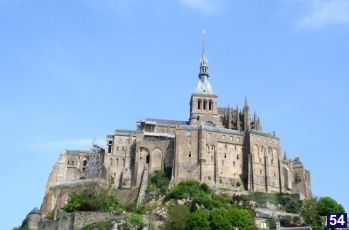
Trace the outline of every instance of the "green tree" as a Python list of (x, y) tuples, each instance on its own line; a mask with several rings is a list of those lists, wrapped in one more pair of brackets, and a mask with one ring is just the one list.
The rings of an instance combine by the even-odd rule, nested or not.
[(210, 226), (209, 217), (210, 216), (209, 212), (205, 210), (199, 209), (191, 214), (186, 223), (186, 230), (210, 230)]
[(322, 224), (321, 216), (319, 214), (317, 208), (317, 202), (318, 202), (317, 198), (311, 198), (303, 201), (303, 207), (301, 213), (301, 214), (304, 219), (305, 223), (309, 224), (312, 228), (313, 229), (323, 229)]
[(241, 230), (249, 230), (254, 229), (254, 222), (248, 210), (236, 208), (237, 207), (232, 207), (228, 209), (229, 217), (231, 224), (233, 227), (237, 227)]
[(324, 216), (328, 214), (326, 213), (337, 212), (345, 212), (345, 211), (342, 205), (337, 203), (335, 200), (330, 197), (321, 197), (318, 201), (316, 206), (317, 212), (318, 210), (319, 215)]
[(184, 230), (186, 225), (186, 223), (190, 215), (190, 211), (188, 207), (185, 205), (178, 205), (170, 207), (169, 206), (168, 214), (167, 229), (176, 230)]
[(229, 218), (230, 218), (229, 214), (227, 209), (223, 208), (213, 208), (211, 211), (210, 216), (211, 228), (217, 230), (221, 230), (232, 229), (232, 226)]
[(276, 196), (276, 202), (283, 206), (284, 206), (286, 212), (295, 213), (299, 213), (301, 210), (302, 205), (302, 201), (298, 201), (291, 197), (291, 195), (284, 193), (278, 193)]

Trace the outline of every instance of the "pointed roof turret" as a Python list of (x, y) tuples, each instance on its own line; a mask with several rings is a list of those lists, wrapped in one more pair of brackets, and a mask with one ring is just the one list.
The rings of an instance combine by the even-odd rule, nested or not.
[(203, 31), (203, 38), (202, 55), (200, 61), (200, 68), (199, 77), (200, 79), (201, 75), (206, 75), (207, 77), (209, 76), (208, 71), (208, 61), (206, 56), (205, 43), (205, 33), (206, 33), (204, 29)]
[(288, 161), (287, 155), (285, 150), (284, 152), (284, 156), (283, 159), (284, 161)]
[(245, 98), (244, 107), (248, 107), (248, 103), (247, 96), (245, 96)]
[(194, 94), (202, 94), (215, 95), (215, 94), (211, 85), (208, 80), (209, 75), (208, 70), (208, 60), (206, 56), (205, 39), (205, 30), (203, 30), (203, 40), (202, 55), (200, 59), (200, 67), (199, 76), (199, 81), (194, 92)]

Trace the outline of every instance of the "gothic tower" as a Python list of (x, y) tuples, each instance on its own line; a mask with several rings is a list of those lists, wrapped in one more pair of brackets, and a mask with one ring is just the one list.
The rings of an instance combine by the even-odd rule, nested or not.
[(193, 93), (191, 97), (190, 104), (190, 125), (194, 125), (215, 126), (220, 127), (217, 108), (217, 96), (214, 92), (212, 87), (208, 79), (209, 78), (208, 67), (208, 61), (206, 56), (205, 45), (205, 39), (203, 39), (202, 55), (200, 61), (199, 80)]

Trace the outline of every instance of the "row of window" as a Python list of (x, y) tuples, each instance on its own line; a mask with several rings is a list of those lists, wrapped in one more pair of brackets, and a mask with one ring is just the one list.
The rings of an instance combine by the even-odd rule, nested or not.
[[(261, 169), (260, 171), (260, 175), (263, 175), (263, 173)], [(274, 174), (274, 177), (276, 177), (276, 173), (274, 172), (273, 176)]]
[(201, 110), (205, 110), (209, 109), (207, 110), (212, 110), (213, 101), (212, 103), (212, 101), (208, 101), (204, 100), (205, 101), (198, 100), (198, 107), (197, 107), (199, 110), (203, 109)]
[[(69, 159), (67, 163), (68, 167), (70, 165), (75, 165), (75, 161), (73, 160), (70, 161)], [(87, 164), (87, 160), (83, 160), (83, 166), (86, 166)]]
[[(116, 158), (116, 166), (119, 166), (119, 158)], [(125, 166), (125, 159), (122, 159), (122, 166)], [(110, 159), (110, 163), (112, 164), (113, 163), (113, 159), (111, 157)], [(131, 160), (134, 161), (134, 159)]]
[[(229, 140), (232, 141), (234, 140), (234, 137), (233, 136), (229, 136)], [(240, 142), (240, 137), (236, 137), (236, 142)], [(222, 139), (225, 140), (226, 140), (226, 139), (225, 135), (222, 135)], [(211, 135), (208, 136), (211, 137)]]
[[(273, 165), (274, 164), (274, 160), (272, 158), (270, 161), (270, 165)], [(262, 159), (260, 157), (259, 159), (259, 163), (262, 163)]]
[[(273, 141), (273, 139), (269, 139), (269, 143), (272, 144), (274, 142), (275, 145), (279, 144), (278, 143), (278, 141), (276, 140)], [(254, 135), (251, 135), (251, 139), (253, 142), (255, 138)], [(267, 138), (261, 138), (263, 139), (262, 142), (264, 140), (265, 143), (267, 143)], [(258, 141), (262, 141), (259, 139), (261, 139), (258, 135), (256, 140)]]

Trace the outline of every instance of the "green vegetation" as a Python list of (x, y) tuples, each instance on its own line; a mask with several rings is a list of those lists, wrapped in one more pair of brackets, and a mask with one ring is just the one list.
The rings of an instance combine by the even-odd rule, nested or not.
[[(124, 210), (129, 213), (122, 223), (118, 220), (123, 229), (142, 229), (145, 225), (144, 220), (142, 215), (146, 215), (149, 219), (151, 215), (155, 216), (153, 210), (160, 207), (162, 212), (167, 209), (167, 219), (163, 227), (166, 229), (185, 230), (191, 230), (230, 229), (237, 227), (241, 230), (250, 230), (255, 229), (253, 218), (255, 215), (254, 206), (261, 207), (267, 207), (268, 204), (274, 204), (279, 210), (283, 210), (290, 213), (301, 214), (306, 224), (300, 223), (302, 219), (298, 216), (282, 218), (274, 216), (267, 220), (268, 228), (275, 228), (275, 222), (279, 219), (282, 226), (287, 226), (291, 227), (309, 225), (315, 230), (324, 230), (323, 221), (323, 216), (330, 212), (345, 212), (343, 206), (330, 197), (313, 198), (302, 201), (295, 200), (290, 194), (282, 193), (278, 193), (268, 194), (260, 192), (253, 192), (246, 195), (236, 195), (230, 196), (226, 194), (214, 194), (211, 189), (207, 184), (192, 180), (186, 180), (182, 181), (170, 191), (168, 191), (170, 168), (164, 173), (156, 170), (153, 175), (149, 178), (146, 192), (148, 195), (148, 202), (152, 198), (158, 199), (163, 196), (162, 203), (155, 201), (155, 203), (146, 203), (136, 208), (136, 200), (130, 204), (125, 206), (121, 205), (118, 198), (112, 192), (111, 186), (106, 189), (97, 186), (86, 190), (78, 191), (71, 193), (67, 203), (62, 209), (67, 212), (82, 211), (111, 211), (120, 213)], [(117, 223), (116, 219), (93, 223), (82, 228), (83, 230), (108, 229), (113, 221)], [(25, 219), (20, 227), (14, 228), (14, 230), (23, 230), (28, 228), (28, 220)], [(54, 212), (50, 212), (45, 218), (52, 220), (54, 216)], [(174, 200), (182, 200), (183, 205), (175, 205)], [(113, 182), (114, 178), (110, 177), (110, 182)], [(151, 221), (149, 227), (153, 226)]]
[(27, 230), (29, 226), (28, 225), (28, 220), (26, 217), (22, 222), (21, 226), (19, 227), (12, 228), (14, 229), (12, 230)]
[(323, 216), (327, 215), (327, 213), (335, 212), (339, 213), (343, 213), (345, 212), (344, 207), (340, 204), (338, 204), (335, 200), (330, 197), (321, 197), (317, 202), (316, 206), (317, 212), (318, 210), (319, 215)]
[(186, 221), (187, 221), (190, 215), (190, 211), (187, 205), (176, 205), (168, 208), (168, 219), (166, 225), (166, 229), (177, 230), (184, 230), (186, 225)]
[(324, 197), (320, 198), (312, 198), (305, 200), (304, 200), (302, 209), (301, 214), (304, 219), (305, 222), (311, 226), (312, 226), (312, 229), (319, 230), (326, 229), (322, 226), (323, 220), (321, 217), (327, 215), (327, 213), (334, 212), (345, 212), (345, 211), (342, 205), (338, 203), (333, 199), (329, 197)]
[(82, 211), (121, 211), (121, 206), (119, 200), (115, 194), (109, 194), (109, 191), (107, 189), (95, 188), (96, 189), (84, 190), (78, 192), (74, 192), (70, 194), (67, 204), (62, 209), (67, 212)]
[(210, 224), (209, 219), (210, 215), (209, 211), (200, 209), (198, 209), (190, 215), (186, 223), (186, 229), (189, 230), (210, 230)]
[(210, 215), (210, 224), (211, 228), (217, 230), (221, 230), (232, 229), (232, 226), (230, 221), (229, 220), (229, 213), (227, 209), (223, 208), (215, 208), (211, 210)]
[(191, 180), (185, 180), (181, 182), (176, 186), (176, 187), (166, 194), (164, 199), (163, 202), (169, 201), (171, 199), (187, 199), (185, 198), (193, 199), (196, 203), (204, 205), (204, 204), (209, 198), (210, 200), (209, 195), (211, 194), (211, 190), (208, 186), (207, 184), (201, 184), (197, 181)]
[(236, 207), (232, 207), (228, 209), (229, 217), (230, 222), (233, 227), (239, 227), (239, 230), (247, 230), (254, 229), (254, 224), (253, 219), (249, 211), (245, 209), (241, 209)]
[(160, 171), (155, 171), (153, 175), (149, 178), (147, 187), (146, 192), (147, 194), (152, 193), (154, 194), (156, 199), (160, 198), (159, 197), (159, 195), (165, 195), (168, 190), (168, 187), (170, 180), (169, 176), (164, 173)]
[(54, 220), (55, 213), (53, 209), (51, 212), (47, 214), (45, 218), (48, 220)]
[(101, 222), (97, 222), (87, 225), (80, 229), (83, 230), (96, 230), (109, 229), (109, 227), (110, 227), (112, 223), (117, 222), (117, 220), (116, 219), (112, 219), (105, 221)]

